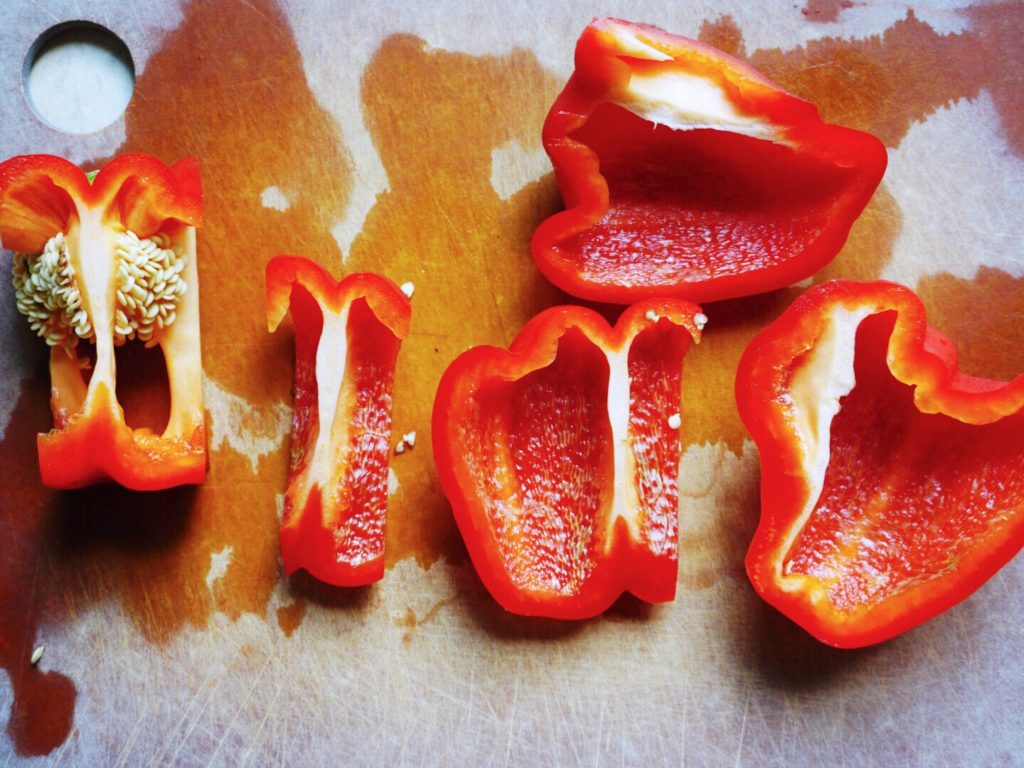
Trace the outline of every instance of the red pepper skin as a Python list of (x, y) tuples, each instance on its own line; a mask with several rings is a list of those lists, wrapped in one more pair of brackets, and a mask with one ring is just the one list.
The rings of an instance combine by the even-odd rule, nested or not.
[(822, 122), (815, 106), (790, 94), (742, 62), (701, 43), (650, 27), (613, 19), (596, 19), (585, 29), (576, 46), (575, 71), (550, 110), (543, 129), (543, 143), (553, 165), (566, 209), (543, 222), (532, 239), (532, 257), (548, 279), (575, 297), (614, 303), (628, 303), (655, 296), (674, 296), (701, 303), (765, 292), (797, 282), (819, 270), (837, 254), (881, 179), (888, 161), (884, 146), (870, 134)]
[(195, 228), (202, 225), (202, 194), (199, 170), (194, 159), (188, 158), (170, 166), (149, 155), (124, 155), (116, 158), (103, 167), (91, 184), (82, 170), (63, 158), (47, 155), (26, 155), (12, 158), (0, 164), (0, 237), (5, 248), (26, 253), (40, 252), (53, 234), (66, 228), (68, 219), (78, 209), (102, 209), (105, 222), (114, 221), (144, 237), (154, 233), (169, 219)]
[(37, 437), (42, 484), (53, 488), (72, 489), (110, 480), (135, 490), (152, 490), (203, 482), (207, 466), (199, 334), (199, 298), (194, 229), (202, 224), (202, 193), (198, 165), (190, 158), (169, 166), (148, 155), (121, 155), (102, 168), (91, 184), (82, 170), (62, 158), (45, 155), (18, 156), (0, 164), (0, 236), (6, 249), (38, 254), (52, 236), (61, 231), (74, 240), (79, 274), (83, 263), (107, 256), (112, 234), (129, 230), (142, 237), (165, 233), (188, 258), (183, 274), (189, 287), (176, 313), (179, 319), (162, 333), (159, 339), (167, 364), (171, 396), (171, 414), (163, 435), (128, 427), (116, 395), (111, 325), (112, 303), (97, 316), (98, 293), (107, 294), (108, 283), (101, 281), (91, 296), (87, 284), (81, 288), (93, 304), (90, 319), (95, 329), (97, 356), (88, 384), (84, 380), (76, 356), (54, 347), (50, 355), (52, 430)]
[[(316, 264), (299, 256), (277, 256), (266, 267), (266, 309), (269, 329), (272, 333), (290, 310), (293, 319), (296, 352), (295, 397), (289, 476), (280, 535), (282, 555), (286, 574), (302, 568), (319, 580), (337, 586), (366, 585), (384, 577), (384, 534), (388, 461), (390, 451), (392, 386), (395, 362), (401, 341), (409, 335), (411, 301), (388, 280), (373, 274), (353, 274), (338, 282)], [(326, 433), (319, 427), (329, 420)]]
[(432, 439), (438, 474), (477, 573), (496, 601), (512, 613), (567, 619), (589, 618), (605, 611), (625, 590), (652, 604), (674, 598), (678, 563), (677, 535), (679, 428), (671, 417), (679, 412), (682, 358), (706, 320), (694, 304), (661, 298), (630, 307), (613, 328), (592, 310), (570, 306), (552, 308), (538, 315), (523, 328), (508, 350), (488, 346), (474, 347), (457, 358), (442, 376), (433, 408)]
[(735, 385), (739, 412), (761, 454), (762, 516), (746, 559), (746, 572), (759, 595), (823, 642), (837, 647), (859, 647), (881, 642), (930, 619), (969, 596), (1024, 547), (1024, 375), (1006, 383), (971, 377), (957, 370), (955, 349), (949, 339), (927, 325), (923, 304), (909, 289), (890, 283), (829, 282), (809, 290), (752, 342), (741, 360)]

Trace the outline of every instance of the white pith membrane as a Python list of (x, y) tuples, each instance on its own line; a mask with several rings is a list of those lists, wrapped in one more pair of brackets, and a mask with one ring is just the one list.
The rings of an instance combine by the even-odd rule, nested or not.
[(605, 352), (609, 367), (607, 414), (611, 430), (614, 473), (613, 492), (605, 540), (609, 545), (613, 542), (611, 535), (617, 521), (621, 519), (626, 523), (630, 536), (636, 540), (641, 540), (639, 517), (641, 506), (637, 491), (635, 458), (633, 454), (629, 431), (631, 395), (628, 360), (631, 343), (627, 343), (621, 350)]
[[(299, 350), (297, 336), (296, 386), (316, 397), (314, 402), (297, 403), (293, 421), (292, 466), (281, 535), (294, 534), (282, 539), (286, 568), (305, 567), (317, 576), (317, 569), (309, 566), (322, 557), (331, 557), (336, 565), (360, 567), (383, 557), (383, 537), (388, 490), (393, 374), (401, 339), (379, 316), (366, 295), (358, 295), (345, 301), (340, 309), (333, 309), (335, 303), (295, 282), (291, 287), (292, 315), (298, 321), (314, 311), (318, 317), (317, 333)], [(296, 301), (301, 301), (307, 309), (297, 313)], [(415, 443), (415, 435), (408, 432), (403, 439)], [(311, 500), (319, 501), (319, 507), (308, 507)], [(299, 384), (299, 365), (304, 373)]]
[(787, 404), (803, 459), (803, 471), (807, 479), (808, 491), (805, 506), (781, 538), (773, 560), (776, 580), (783, 590), (807, 592), (813, 604), (827, 598), (827, 590), (816, 578), (791, 571), (790, 552), (808, 521), (819, 500), (830, 459), (831, 425), (841, 406), (841, 400), (852, 391), (856, 383), (854, 367), (857, 331), (862, 321), (878, 311), (874, 308), (860, 308), (853, 311), (840, 307), (834, 310), (827, 325), (811, 349), (794, 369), (790, 383)]
[(338, 459), (349, 446), (349, 428), (350, 414), (347, 409), (338, 407), (341, 401), (348, 359), (348, 322), (350, 305), (346, 305), (339, 313), (331, 312), (318, 303), (322, 314), (321, 336), (316, 348), (315, 377), (317, 385), (317, 410), (319, 421), (316, 439), (301, 482), (300, 499), (308, 498), (319, 478), (332, 478), (331, 482), (318, 489), (322, 499), (322, 511), (325, 521), (334, 526), (338, 521), (327, 517), (337, 513), (336, 505), (331, 502), (331, 495), (334, 491), (336, 470), (346, 463)]
[[(663, 125), (676, 130), (716, 129), (744, 135), (789, 146), (790, 144), (772, 123), (740, 112), (721, 84), (709, 78), (687, 72), (671, 71), (648, 73), (632, 71), (627, 89), (629, 97), (614, 102), (619, 106), (656, 125)], [(638, 39), (632, 31), (617, 25), (604, 30), (612, 33), (621, 47), (633, 58), (655, 61), (672, 61), (673, 57)]]
[[(172, 403), (163, 437), (188, 439), (203, 422), (195, 232), (193, 227), (180, 226), (142, 238), (117, 223), (111, 223), (104, 210), (76, 206), (64, 232), (59, 232), (47, 242), (41, 254), (14, 254), (12, 276), (19, 310), (29, 318), (30, 326), (51, 346), (50, 367), (55, 423), (93, 409), (93, 399), (102, 386), (117, 401), (115, 347), (134, 339), (162, 348)], [(79, 339), (86, 339), (95, 345), (95, 358), (87, 386), (81, 369), (90, 363), (76, 352)], [(119, 405), (115, 405), (117, 421), (125, 420)]]

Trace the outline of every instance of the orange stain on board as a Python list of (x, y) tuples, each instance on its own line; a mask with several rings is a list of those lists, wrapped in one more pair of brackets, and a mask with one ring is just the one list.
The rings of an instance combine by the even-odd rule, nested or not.
[[(267, 334), (263, 306), (263, 264), (281, 250), (303, 253), (337, 270), (340, 257), (329, 230), (346, 209), (352, 164), (342, 147), (336, 126), (308, 90), (300, 56), (285, 19), (271, 1), (239, 3), (225, 14), (223, 4), (202, 0), (188, 4), (183, 24), (164, 38), (161, 50), (149, 58), (125, 117), (127, 140), (118, 153), (147, 152), (170, 162), (190, 155), (198, 158), (204, 182), (205, 223), (198, 235), (204, 366), (207, 376), (253, 410), (241, 429), (258, 429), (276, 403), (290, 400), (292, 354), (286, 334)], [(10, 674), (15, 701), (7, 730), (19, 754), (45, 754), (64, 741), (70, 729), (75, 697), (74, 683), (58, 673), (27, 668), (40, 619), (79, 614), (97, 601), (115, 594), (140, 632), (153, 642), (163, 642), (186, 625), (203, 627), (214, 610), (234, 618), (246, 612), (264, 613), (279, 574), (276, 497), (285, 483), (287, 439), (252, 467), (248, 456), (220, 444), (211, 452), (209, 476), (202, 486), (142, 495), (107, 485), (58, 495), (39, 487), (34, 434), (49, 428), (43, 349), (39, 347), (39, 378), (28, 383), (0, 445), (6, 483), (3, 510), (9, 535), (0, 539), (0, 661)], [(155, 379), (145, 353), (125, 349), (118, 389), (134, 424), (153, 425), (166, 418), (166, 387)], [(231, 548), (230, 566), (209, 590), (206, 585), (213, 554)], [(261, 192), (274, 185), (291, 203), (283, 212), (262, 207)], [(211, 423), (214, 436), (226, 425)], [(18, 340), (35, 345), (26, 332)]]
[(959, 368), (968, 374), (999, 381), (1008, 381), (1024, 372), (1024, 324), (1018, 321), (1024, 314), (1024, 279), (993, 268), (981, 268), (972, 280), (966, 280), (944, 273), (923, 278), (919, 281), (916, 291), (927, 308), (929, 324), (949, 336), (957, 348)]
[[(270, 0), (232, 4), (228, 13), (222, 3), (206, 0), (189, 4), (183, 24), (166, 38), (160, 51), (149, 59), (126, 115), (127, 139), (120, 152), (148, 152), (170, 162), (189, 155), (198, 159), (204, 185), (204, 224), (198, 235), (204, 372), (221, 386), (258, 406), (289, 399), (290, 379), (285, 375), (253, 375), (257, 371), (287, 373), (291, 365), (286, 334), (268, 335), (264, 310), (264, 266), (272, 256), (284, 252), (303, 254), (339, 274), (342, 257), (330, 230), (343, 215), (348, 199), (353, 167), (334, 120), (320, 108), (310, 90), (287, 20)], [(284, 212), (262, 205), (262, 192), (275, 186), (288, 203)]]
[[(728, 16), (702, 25), (699, 39), (746, 60), (784, 87), (818, 105), (824, 120), (872, 132), (892, 147), (898, 146), (912, 125), (961, 98), (975, 98), (982, 87), (989, 88), (1012, 147), (1021, 154), (1021, 80), (1024, 69), (1024, 7), (1016, 3), (970, 9), (973, 32), (941, 36), (911, 13), (883, 34), (859, 40), (824, 38), (802, 49), (757, 51), (747, 56), (740, 30)], [(766, 295), (710, 305), (704, 309), (710, 320), (702, 343), (687, 356), (683, 390), (684, 445), (721, 442), (738, 455), (747, 436), (734, 406), (733, 387), (736, 365), (750, 340), (801, 292), (796, 287)], [(1020, 371), (1020, 355), (1008, 349), (1015, 343), (1022, 348), (1014, 333), (1005, 334), (1005, 312), (981, 329), (972, 327), (971, 302), (987, 303), (994, 296), (1014, 307), (1014, 289), (1020, 294), (1020, 284), (1002, 273), (988, 274), (983, 270), (974, 284), (956, 281), (948, 276), (925, 279), (919, 288), (931, 314), (930, 321), (961, 343), (961, 361), (966, 371), (1005, 379)], [(814, 284), (830, 279), (877, 280), (889, 260), (903, 220), (897, 203), (883, 184), (853, 227), (846, 245), (836, 259), (813, 277)], [(703, 588), (710, 579), (707, 569), (696, 568), (696, 578), (681, 568), (684, 586)], [(756, 509), (756, 499), (747, 508)]]
[(366, 122), (389, 178), (390, 189), (379, 197), (352, 249), (348, 264), (355, 270), (377, 269), (414, 285), (412, 331), (399, 354), (394, 395), (394, 434), (417, 432), (416, 448), (390, 458), (399, 486), (389, 500), (385, 545), (389, 565), (412, 555), (425, 565), (440, 557), (465, 557), (447, 502), (437, 481), (430, 444), (430, 415), (438, 379), (452, 359), (470, 346), (484, 343), (507, 345), (526, 321), (540, 310), (566, 299), (539, 274), (529, 255), (529, 240), (536, 225), (558, 207), (557, 193), (550, 178), (531, 183), (504, 201), (490, 183), (494, 149), (517, 143), (528, 151), (540, 150), (540, 126), (561, 85), (529, 54), (517, 51), (502, 57), (477, 57), (426, 49), (424, 42), (406, 35), (386, 39), (363, 74), (362, 95)]
[[(429, 415), (436, 381), (452, 357), (474, 343), (507, 344), (534, 312), (566, 299), (540, 277), (527, 253), (533, 228), (560, 204), (550, 175), (504, 200), (490, 186), (493, 152), (507, 146), (536, 150), (545, 112), (562, 84), (526, 53), (483, 58), (430, 50), (412, 37), (385, 40), (363, 77), (364, 118), (389, 176), (390, 189), (380, 197), (352, 251), (349, 269), (370, 269), (415, 282), (413, 333), (399, 357), (395, 397), (395, 433), (418, 431), (418, 448), (392, 460), (400, 488), (390, 500), (388, 563), (413, 555), (422, 563), (464, 556), (429, 455)], [(270, 0), (233, 5), (231, 15), (209, 0), (189, 4), (185, 20), (148, 62), (127, 115), (125, 152), (142, 150), (172, 161), (191, 154), (200, 160), (206, 193), (206, 224), (199, 235), (205, 369), (215, 384), (246, 399), (257, 421), (267, 420), (272, 405), (290, 399), (292, 357), (287, 334), (267, 335), (263, 314), (263, 264), (278, 251), (303, 253), (341, 274), (339, 252), (330, 232), (348, 202), (352, 166), (333, 123), (312, 98), (288, 24)], [(215, 609), (230, 616), (265, 611), (278, 574), (275, 496), (285, 484), (286, 442), (253, 466), (230, 446), (214, 450), (205, 486), (143, 496), (109, 487), (59, 495), (39, 487), (33, 435), (49, 426), (44, 379), (29, 381), (0, 446), (6, 484), (2, 511), (8, 535), (0, 539), (0, 664), (8, 671), (15, 699), (7, 732), (20, 755), (45, 754), (67, 739), (75, 700), (74, 684), (58, 671), (33, 670), (28, 663), (40, 621), (74, 615), (113, 592), (139, 630), (153, 641), (164, 641), (185, 625), (204, 626)], [(1024, 156), (1022, 77), (1024, 6), (1007, 2), (970, 9), (971, 32), (941, 36), (911, 14), (881, 35), (859, 40), (824, 39), (795, 50), (757, 51), (747, 58), (779, 83), (820, 105), (825, 119), (872, 131), (896, 147), (912, 124), (957, 99), (991, 93), (1012, 150)], [(684, 439), (689, 443), (723, 440), (736, 451), (744, 438), (732, 404), (732, 373), (749, 338), (788, 305), (794, 289), (710, 306), (706, 341), (687, 356), (684, 386)], [(961, 296), (999, 297), (1016, 307), (1020, 281), (983, 269), (975, 282), (929, 277), (920, 286), (935, 323), (959, 342), (966, 370), (998, 377), (1020, 369), (1020, 339), (1002, 352), (965, 320)], [(873, 278), (888, 259), (899, 211), (883, 190), (858, 222), (844, 251), (825, 274)], [(742, 33), (728, 18), (705, 25), (701, 38), (743, 57)], [(295, 632), (308, 606), (301, 597), (276, 616), (283, 633)], [(232, 548), (231, 564), (212, 590), (205, 588), (211, 555)], [(285, 212), (262, 207), (260, 194), (273, 185), (289, 200)], [(131, 401), (141, 421), (160, 417), (143, 398)]]
[(682, 424), (680, 436), (682, 447), (722, 442), (734, 453), (739, 454), (748, 436), (735, 408), (734, 391), (735, 373), (740, 357), (752, 338), (783, 311), (801, 291), (791, 288), (747, 298), (718, 302), (702, 307), (709, 320), (703, 332), (701, 343), (690, 348), (684, 361), (681, 403)]
[(838, 21), (841, 11), (852, 8), (854, 4), (851, 0), (809, 0), (801, 12), (808, 21), (819, 23), (829, 23)]
[(1002, 122), (1003, 132), (1012, 151), (1019, 157), (1024, 158), (1024, 43), (1024, 4), (1016, 2), (975, 5), (965, 11), (973, 30), (972, 40), (976, 58), (987, 59), (986, 65), (974, 64), (980, 69), (981, 84), (991, 95)]
[[(293, 359), (288, 333), (268, 335), (264, 311), (264, 264), (280, 252), (301, 253), (340, 275), (340, 253), (330, 230), (346, 211), (353, 167), (334, 120), (320, 108), (308, 87), (301, 58), (287, 21), (272, 1), (234, 4), (230, 14), (217, 2), (192, 2), (181, 27), (167, 37), (160, 52), (149, 60), (126, 118), (128, 139), (121, 151), (145, 151), (170, 159), (191, 155), (198, 158), (204, 181), (204, 225), (199, 234), (204, 372), (248, 410), (241, 427), (265, 438), (280, 437), (279, 448), (260, 458), (256, 466), (235, 447), (222, 446), (211, 452), (209, 477), (196, 494), (186, 536), (161, 565), (162, 576), (156, 585), (121, 584), (122, 599), (147, 636), (162, 641), (186, 622), (202, 627), (213, 609), (235, 618), (246, 612), (263, 613), (279, 574), (276, 497), (284, 488), (288, 436), (273, 434), (271, 412), (276, 403), (290, 403)], [(212, 554), (231, 549), (229, 567), (211, 591), (204, 588)], [(146, 107), (153, 103), (188, 105), (181, 121), (168, 121), (166, 111)], [(283, 211), (263, 206), (262, 193), (273, 187), (287, 203)], [(212, 422), (212, 434), (234, 427)]]
[(738, 582), (746, 582), (743, 560), (756, 526), (756, 515), (743, 514), (743, 510), (756, 510), (759, 505), (759, 479), (756, 474), (733, 470), (728, 457), (729, 446), (721, 445), (706, 453), (704, 460), (711, 463), (711, 471), (703, 480), (683, 486), (679, 533), (679, 587), (689, 591), (706, 590), (726, 577)]
[[(58, 671), (45, 671), (30, 664), (41, 613), (54, 607), (62, 599), (60, 585), (49, 583), (47, 578), (49, 505), (56, 495), (39, 485), (35, 453), (35, 434), (49, 427), (50, 417), (46, 396), (48, 384), (35, 378), (26, 383), (0, 445), (0, 460), (4, 467), (3, 497), (0, 506), (3, 534), (0, 538), (0, 666), (7, 670), (13, 695), (7, 732), (18, 753), (26, 756), (45, 755), (64, 742), (70, 729), (76, 694), (74, 683)], [(58, 666), (52, 650), (41, 666)], [(30, 334), (24, 333), (19, 337), (26, 341)]]
[[(763, 295), (710, 304), (704, 308), (709, 320), (702, 343), (688, 353), (685, 363), (682, 400), (683, 427), (682, 438), (684, 446), (721, 442), (738, 455), (747, 436), (736, 410), (733, 392), (736, 367), (743, 352), (755, 335), (780, 314), (803, 289), (796, 286)], [(894, 243), (900, 229), (902, 218), (896, 202), (883, 184), (852, 228), (846, 244), (834, 260), (813, 277), (813, 283), (835, 278), (862, 280), (877, 279), (890, 259)], [(701, 40), (742, 58), (746, 58), (741, 31), (729, 17), (703, 24), (700, 33)], [(816, 101), (816, 95), (807, 97)]]
[(972, 8), (966, 11), (971, 31), (941, 35), (911, 12), (880, 35), (850, 40), (829, 37), (809, 42), (805, 48), (760, 50), (747, 57), (753, 66), (797, 95), (818, 105), (824, 120), (871, 132), (892, 148), (898, 146), (910, 127), (957, 100), (977, 98), (983, 88), (991, 94), (1012, 147), (1018, 155), (1024, 156), (1024, 44), (1024, 3), (1008, 2)]
[[(204, 224), (198, 237), (204, 374), (249, 409), (236, 437), (244, 447), (246, 430), (264, 437), (273, 406), (290, 400), (292, 356), (288, 334), (267, 334), (264, 310), (264, 265), (277, 252), (301, 253), (339, 273), (340, 252), (329, 230), (345, 212), (353, 168), (333, 119), (319, 107), (308, 86), (299, 53), (286, 19), (272, 1), (234, 4), (230, 14), (217, 2), (190, 3), (183, 23), (148, 62), (126, 116), (127, 140), (121, 152), (145, 151), (170, 160), (190, 155), (198, 158), (204, 181)], [(237, 448), (217, 441), (206, 482), (197, 490), (180, 544), (160, 558), (158, 579), (143, 579), (129, 570), (111, 569), (131, 576), (118, 584), (125, 606), (149, 639), (164, 640), (185, 623), (202, 626), (213, 609), (234, 618), (246, 612), (264, 612), (278, 575), (276, 495), (284, 488), (288, 437), (280, 435), (280, 445), (255, 465)], [(204, 588), (212, 554), (231, 549), (229, 568), (210, 591)], [(288, 203), (284, 211), (264, 207), (261, 195), (273, 186)], [(165, 110), (150, 108), (152, 104), (188, 105), (180, 120), (169, 121)], [(212, 420), (211, 434), (238, 428)]]
[(745, 59), (746, 55), (742, 32), (731, 16), (723, 16), (713, 20), (706, 20), (702, 23), (698, 35), (698, 40), (714, 47), (734, 57)]
[[(1011, 145), (1020, 154), (1023, 119), (1019, 110), (1024, 76), (1024, 5), (1012, 3), (970, 9), (971, 33), (940, 35), (911, 12), (881, 35), (851, 40), (827, 38), (809, 43), (805, 49), (745, 51), (741, 30), (729, 16), (702, 25), (699, 39), (746, 60), (787, 89), (819, 106), (823, 119), (874, 133), (890, 146), (897, 147), (912, 125), (961, 98), (975, 98), (983, 87), (991, 91)], [(733, 405), (732, 390), (736, 364), (749, 341), (800, 292), (793, 288), (765, 296), (710, 305), (704, 309), (710, 318), (703, 343), (688, 354), (683, 388), (684, 444), (723, 441), (735, 453), (747, 436)], [(897, 203), (882, 185), (852, 229), (848, 241), (834, 261), (814, 276), (813, 283), (835, 278), (866, 280), (877, 279), (891, 258), (893, 246), (903, 221)]]
[(290, 637), (300, 625), (306, 613), (308, 606), (308, 602), (304, 599), (300, 598), (289, 604), (278, 608), (276, 614), (279, 627), (286, 636)]
[[(421, 42), (399, 37), (385, 43), (365, 75), (364, 94), (369, 121), (391, 183), (354, 248), (348, 271), (373, 270), (415, 281), (413, 351), (400, 355), (395, 431), (418, 430), (419, 446), (393, 462), (401, 484), (389, 521), (389, 563), (413, 554), (426, 563), (443, 554), (459, 558), (462, 547), (433, 474), (427, 424), (436, 379), (453, 355), (472, 344), (492, 340), (507, 344), (530, 316), (560, 296), (536, 272), (526, 250), (533, 228), (557, 207), (557, 195), (550, 180), (530, 184), (505, 202), (490, 187), (491, 150), (509, 140), (539, 148), (538, 127), (559, 86), (526, 53), (491, 59), (426, 52)], [(284, 251), (303, 253), (341, 275), (337, 248), (329, 229), (341, 217), (348, 194), (349, 158), (338, 148), (336, 130), (309, 93), (287, 26), (272, 6), (240, 5), (229, 22), (211, 3), (193, 3), (183, 24), (148, 62), (127, 117), (128, 139), (121, 152), (146, 151), (169, 161), (192, 154), (199, 159), (205, 187), (205, 223), (199, 234), (204, 370), (217, 386), (244, 398), (252, 409), (247, 425), (266, 423), (273, 405), (290, 399), (292, 352), (286, 334), (267, 335), (263, 310), (263, 267), (269, 256)], [(235, 618), (246, 611), (264, 613), (279, 573), (275, 498), (285, 484), (287, 441), (260, 461), (254, 473), (247, 457), (226, 446), (212, 451), (208, 480), (200, 487), (146, 495), (103, 486), (60, 497), (38, 488), (33, 435), (49, 426), (45, 398), (26, 395), (38, 408), (18, 411), (0, 450), (20, 467), (34, 496), (16, 508), (36, 508), (49, 527), (27, 531), (24, 539), (54, 553), (51, 581), (39, 587), (54, 603), (53, 613), (82, 610), (101, 596), (114, 592), (143, 636), (160, 643), (188, 624), (202, 628), (214, 610)], [(28, 688), (16, 689), (19, 716), (10, 726), (14, 743), (23, 753), (47, 751), (63, 741), (71, 721), (50, 728), (60, 713), (73, 711), (73, 683), (64, 706), (22, 717), (25, 705), (38, 700)], [(127, 391), (126, 400), (137, 424), (156, 423), (167, 405)], [(11, 600), (30, 620), (3, 638), (11, 648), (31, 644), (40, 614), (23, 600)], [(301, 597), (277, 613), (279, 628), (289, 636), (301, 622), (309, 604)], [(453, 256), (486, 273), (485, 280), (451, 281)], [(145, 105), (189, 104), (188, 128)], [(291, 203), (285, 212), (263, 208), (259, 195), (275, 185)], [(212, 554), (233, 550), (227, 571), (207, 590)], [(34, 568), (38, 554), (9, 562), (5, 586), (19, 583), (14, 570)], [(25, 652), (2, 656), (8, 670), (24, 663)], [(142, 368), (132, 383), (159, 390)], [(485, 298), (474, 294), (471, 285), (488, 285)]]

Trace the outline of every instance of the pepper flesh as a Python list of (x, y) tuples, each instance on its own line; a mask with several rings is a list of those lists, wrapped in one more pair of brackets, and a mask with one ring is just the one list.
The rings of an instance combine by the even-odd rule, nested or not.
[(613, 329), (596, 312), (578, 307), (557, 307), (539, 314), (526, 325), (508, 350), (486, 346), (470, 349), (453, 362), (441, 379), (433, 410), (432, 439), (438, 474), (477, 572), (494, 598), (509, 612), (567, 619), (587, 618), (601, 613), (625, 590), (650, 603), (674, 598), (678, 563), (677, 527), (680, 388), (683, 356), (706, 320), (696, 305), (663, 298), (629, 308)]
[(373, 274), (351, 274), (337, 284), (329, 274), (310, 260), (296, 256), (279, 256), (269, 261), (266, 271), (266, 306), (269, 330), (273, 332), (290, 310), (295, 332), (295, 397), (289, 475), (280, 534), (282, 555), (286, 574), (303, 568), (319, 580), (338, 586), (358, 586), (378, 581), (384, 574), (384, 537), (394, 369), (401, 341), (408, 335), (411, 312), (410, 300), (388, 280)]
[(613, 19), (597, 19), (585, 29), (577, 44), (574, 73), (550, 110), (542, 135), (566, 208), (541, 224), (532, 238), (532, 257), (549, 280), (576, 297), (621, 304), (664, 294), (704, 302), (764, 292), (794, 283), (816, 272), (837, 254), (882, 177), (887, 161), (885, 147), (870, 134), (822, 122), (816, 107), (784, 91), (744, 63), (706, 45), (650, 27)]
[[(37, 438), (42, 483), (52, 488), (75, 488), (110, 480), (136, 490), (154, 490), (204, 480), (206, 455), (199, 328), (199, 301), (195, 230), (202, 218), (202, 195), (198, 168), (191, 158), (169, 166), (147, 155), (122, 155), (104, 166), (90, 183), (85, 173), (62, 158), (44, 155), (15, 157), (0, 164), (0, 234), (4, 247), (25, 254), (42, 254), (51, 238), (59, 236), (75, 276), (84, 316), (81, 326), (91, 329), (95, 361), (80, 357), (74, 345), (52, 347), (50, 355), (52, 430)], [(117, 299), (119, 239), (126, 235), (157, 239), (183, 260), (180, 277), (189, 289), (178, 297), (168, 325), (144, 331), (149, 344), (159, 344), (165, 360), (170, 392), (170, 415), (162, 435), (145, 428), (129, 428), (117, 396), (114, 345), (136, 335), (127, 328), (118, 329)]]
[(969, 596), (1024, 546), (1024, 375), (1006, 384), (970, 376), (957, 370), (955, 346), (927, 323), (922, 303), (909, 289), (890, 283), (831, 282), (808, 291), (753, 341), (741, 360), (735, 385), (740, 414), (762, 455), (762, 517), (745, 562), (753, 587), (762, 597), (825, 643), (842, 647), (858, 647), (883, 641), (926, 621)]

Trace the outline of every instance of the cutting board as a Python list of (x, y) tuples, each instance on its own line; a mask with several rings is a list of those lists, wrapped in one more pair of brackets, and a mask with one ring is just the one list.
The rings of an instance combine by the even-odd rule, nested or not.
[[(1024, 6), (1014, 1), (961, 7), (958, 2), (671, 2), (368, 3), (166, 0), (16, 3), (0, 23), (0, 156), (49, 151), (91, 168), (124, 152), (149, 152), (169, 162), (194, 155), (202, 169), (206, 206), (199, 244), (205, 394), (211, 450), (209, 479), (200, 487), (143, 495), (109, 487), (57, 494), (39, 485), (33, 439), (49, 425), (45, 350), (16, 313), (9, 280), (0, 281), (0, 467), (0, 718), (0, 763), (104, 765), (851, 765), (1024, 765), (1024, 559), (1018, 557), (970, 599), (915, 631), (865, 651), (837, 651), (821, 645), (755, 597), (741, 564), (758, 516), (758, 458), (731, 399), (736, 360), (748, 341), (807, 286), (708, 306), (705, 341), (688, 355), (684, 369), (679, 588), (676, 602), (654, 607), (626, 598), (594, 620), (568, 623), (509, 616), (492, 601), (471, 569), (430, 456), (429, 415), (437, 380), (453, 357), (474, 344), (506, 345), (531, 315), (571, 299), (545, 282), (528, 255), (530, 233), (561, 204), (539, 137), (545, 113), (571, 71), (574, 40), (593, 15), (617, 15), (704, 40), (747, 59), (775, 81), (819, 105), (826, 120), (873, 132), (889, 147), (887, 177), (835, 261), (812, 280), (894, 278), (918, 290), (934, 324), (955, 339), (967, 372), (1002, 379), (1024, 369)], [(394, 431), (418, 435), (415, 448), (392, 458), (385, 579), (372, 587), (342, 591), (282, 573), (276, 535), (286, 474), (292, 359), (290, 329), (268, 335), (262, 308), (264, 263), (279, 252), (304, 254), (339, 275), (368, 269), (414, 285), (412, 333), (401, 349), (395, 387)], [(50, 129), (36, 117), (22, 93), (23, 59), (38, 34), (72, 18), (102, 23), (126, 42), (136, 66), (136, 90), (124, 116), (100, 132), (75, 136)], [(148, 356), (126, 357), (141, 383), (125, 407), (146, 419)], [(28, 663), (37, 646), (46, 647), (38, 666)]]

